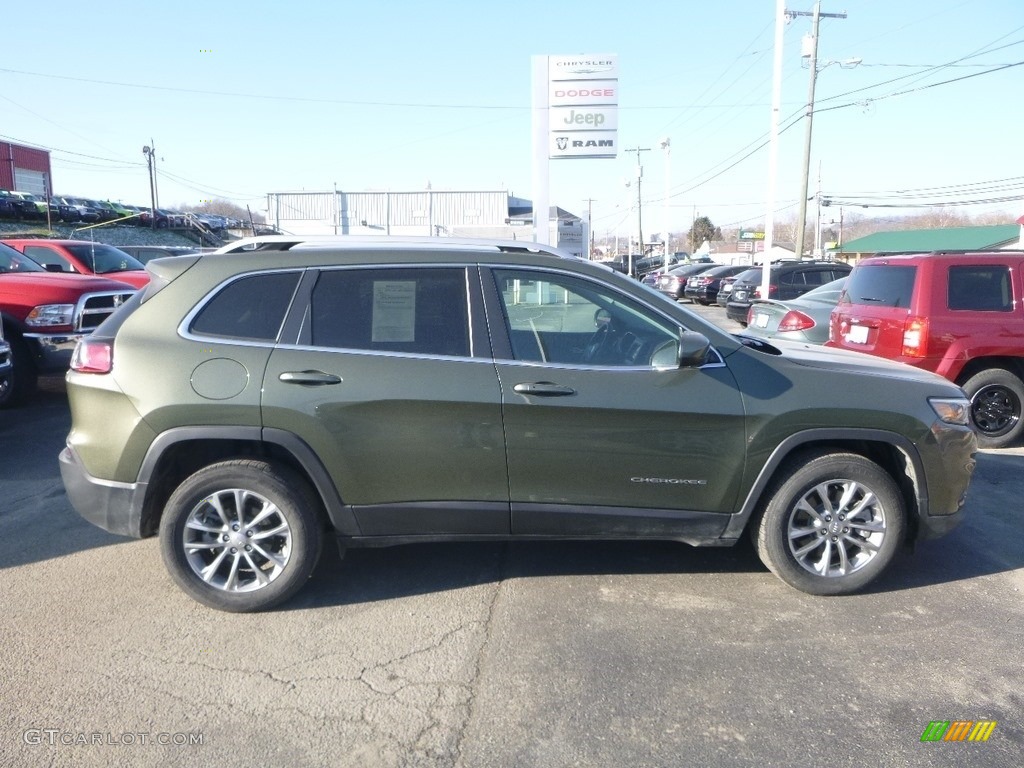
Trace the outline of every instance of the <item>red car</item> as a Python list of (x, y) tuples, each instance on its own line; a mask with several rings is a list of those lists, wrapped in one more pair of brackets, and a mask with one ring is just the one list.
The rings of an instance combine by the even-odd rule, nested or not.
[(149, 276), (142, 263), (127, 253), (109, 245), (87, 241), (32, 239), (7, 239), (2, 241), (30, 258), (48, 271), (100, 275), (141, 289), (149, 283)]
[(1002, 448), (1024, 439), (1024, 251), (1007, 250), (975, 253), (956, 251), (883, 256), (861, 260), (855, 267), (831, 316), (828, 345), (877, 355), (931, 371), (961, 386), (971, 401), (971, 415), (981, 448)]

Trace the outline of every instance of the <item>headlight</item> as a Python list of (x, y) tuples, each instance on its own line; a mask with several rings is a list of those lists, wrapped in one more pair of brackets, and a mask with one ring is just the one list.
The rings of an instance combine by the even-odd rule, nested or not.
[(970, 418), (970, 401), (962, 398), (929, 398), (929, 403), (940, 420), (946, 423), (961, 425), (968, 425)]
[(75, 306), (71, 304), (54, 304), (52, 305), (41, 305), (32, 309), (26, 319), (26, 324), (32, 327), (72, 326)]

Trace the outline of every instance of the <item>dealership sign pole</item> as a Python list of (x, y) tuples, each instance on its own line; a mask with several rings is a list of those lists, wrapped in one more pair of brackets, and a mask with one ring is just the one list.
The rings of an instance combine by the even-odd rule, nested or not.
[(533, 195), (535, 238), (537, 242), (549, 244), (550, 236), (549, 215), (549, 159), (613, 158), (617, 156), (618, 63), (616, 55), (576, 55), (572, 56), (533, 56)]

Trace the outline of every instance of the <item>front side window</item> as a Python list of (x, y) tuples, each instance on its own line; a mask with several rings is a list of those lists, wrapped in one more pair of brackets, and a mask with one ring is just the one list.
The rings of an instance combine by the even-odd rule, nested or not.
[(459, 268), (394, 268), (352, 269), (328, 271), (321, 274), (313, 290), (310, 314), (311, 337), (313, 346), (385, 352), (470, 357), (468, 298), (466, 272)]
[(1012, 295), (1009, 268), (1005, 266), (987, 265), (971, 265), (967, 266), (951, 266), (948, 275), (948, 309), (953, 310), (963, 310), (1008, 312), (1012, 310)]
[(679, 329), (647, 308), (607, 287), (569, 275), (525, 270), (495, 270), (495, 277), (504, 313), (514, 360), (560, 364), (623, 367), (662, 365), (672, 359), (678, 348)]

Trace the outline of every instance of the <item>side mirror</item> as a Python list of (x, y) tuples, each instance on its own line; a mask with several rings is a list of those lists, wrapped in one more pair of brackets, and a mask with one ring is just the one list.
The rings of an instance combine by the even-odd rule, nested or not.
[(51, 263), (43, 264), (45, 270), (51, 272), (63, 272), (63, 265)]
[(661, 370), (673, 370), (683, 368), (699, 367), (705, 362), (710, 345), (709, 339), (701, 334), (681, 329), (678, 341), (668, 341), (661, 345), (652, 355), (650, 363), (652, 367)]
[(681, 329), (679, 337), (678, 362), (679, 367), (698, 367), (705, 363), (710, 346), (710, 339), (699, 333)]

